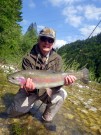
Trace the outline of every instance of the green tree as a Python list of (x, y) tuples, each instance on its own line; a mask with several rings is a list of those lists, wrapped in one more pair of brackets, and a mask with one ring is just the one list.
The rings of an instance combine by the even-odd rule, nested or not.
[(22, 42), (21, 49), (23, 54), (27, 53), (32, 47), (36, 42), (37, 44), (37, 36), (38, 38), (37, 34), (36, 23), (33, 24), (32, 22), (31, 24), (28, 28), (27, 32), (24, 34)]
[(83, 67), (87, 67), (89, 69), (90, 73), (90, 79), (93, 80), (100, 82), (101, 82), (101, 33), (89, 39), (83, 40), (81, 41), (79, 40), (75, 42), (68, 44), (67, 44), (64, 46), (58, 49), (58, 52), (62, 57), (64, 61), (65, 67), (64, 65), (65, 69), (73, 68), (71, 69), (77, 69), (77, 70), (82, 68)]
[[(7, 0), (1, 0), (0, 3), (0, 59), (2, 59), (6, 61), (6, 62), (10, 60), (11, 62), (11, 57), (13, 60), (16, 56), (18, 59), (19, 54), (19, 50), (21, 35), (21, 25), (20, 27), (19, 23), (22, 19), (21, 15), (22, 13), (21, 14), (22, 5), (22, 1), (20, 0), (11, 0), (5, 1)], [(14, 53), (14, 57), (13, 55)]]

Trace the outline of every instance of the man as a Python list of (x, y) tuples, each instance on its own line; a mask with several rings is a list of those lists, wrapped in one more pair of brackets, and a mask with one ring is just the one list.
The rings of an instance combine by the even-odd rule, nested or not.
[[(8, 109), (7, 112), (11, 117), (14, 117), (19, 116), (28, 112), (29, 112), (33, 105), (35, 101), (39, 99), (46, 103), (47, 105), (45, 110), (42, 116), (43, 120), (48, 121), (52, 121), (55, 115), (59, 110), (65, 99), (66, 99), (67, 95), (66, 91), (60, 86), (53, 88), (49, 88), (45, 89), (45, 93), (40, 96), (39, 97), (40, 90), (37, 90), (35, 87), (34, 83), (33, 83), (31, 78), (28, 78), (25, 84), (22, 86), (21, 87), (19, 91), (16, 95), (12, 104)], [(58, 72), (61, 72), (62, 70), (62, 61), (61, 57), (57, 54), (53, 48), (56, 38), (56, 34), (54, 30), (50, 28), (45, 28), (41, 30), (39, 34), (38, 43), (35, 45), (33, 47), (30, 53), (28, 54), (23, 58), (22, 67), (24, 70), (29, 69), (46, 70), (50, 70)], [(76, 79), (76, 77), (71, 75), (64, 78), (65, 85), (68, 85), (73, 83)]]

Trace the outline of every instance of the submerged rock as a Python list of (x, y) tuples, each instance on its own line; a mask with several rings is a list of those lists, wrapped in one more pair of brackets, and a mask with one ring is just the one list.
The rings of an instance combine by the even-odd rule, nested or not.
[(75, 118), (74, 117), (72, 114), (65, 113), (63, 114), (65, 118), (67, 118), (71, 120)]
[(80, 111), (86, 114), (88, 114), (88, 111), (86, 110), (82, 110)]
[(97, 108), (96, 108), (92, 106), (89, 108), (90, 111), (97, 112)]

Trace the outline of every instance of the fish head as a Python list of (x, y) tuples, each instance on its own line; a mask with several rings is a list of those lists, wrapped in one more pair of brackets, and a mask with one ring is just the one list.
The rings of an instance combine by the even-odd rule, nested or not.
[(22, 75), (17, 73), (13, 73), (15, 74), (12, 74), (7, 77), (9, 82), (19, 85), (21, 85), (25, 84), (26, 80), (26, 78)]

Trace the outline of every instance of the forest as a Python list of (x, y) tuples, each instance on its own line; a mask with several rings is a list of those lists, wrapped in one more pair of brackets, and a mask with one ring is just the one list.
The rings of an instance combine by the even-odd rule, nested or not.
[[(1, 0), (0, 11), (1, 15), (0, 13), (0, 63), (7, 64), (12, 64), (18, 66), (21, 64), (22, 58), (32, 47), (37, 41), (38, 36), (37, 29), (37, 24), (32, 22), (31, 23), (26, 32), (26, 33), (23, 34), (22, 32), (22, 28), (20, 25), (20, 23), (23, 19), (21, 10), (23, 5), (22, 0), (11, 0), (5, 1), (7, 0)], [(88, 68), (90, 73), (90, 80), (96, 81), (100, 83), (101, 81), (101, 32), (100, 34), (85, 40), (78, 40), (78, 41), (67, 44), (56, 50), (62, 56), (64, 63), (64, 67), (65, 71), (69, 69), (71, 69), (78, 70), (83, 68), (84, 67)]]
[(21, 61), (22, 58), (36, 42), (37, 40), (37, 34), (36, 29), (33, 28), (37, 25), (32, 23), (29, 27), (26, 33), (24, 35), (22, 32), (22, 28), (19, 23), (23, 20), (22, 17), (22, 11), (21, 13), (22, 5), (23, 5), (22, 0), (11, 0), (5, 1), (7, 0), (1, 0), (0, 5), (0, 38), (0, 63), (5, 63), (7, 64), (12, 63), (17, 65), (22, 62)]
[(64, 64), (65, 70), (70, 69), (78, 70), (87, 67), (85, 68), (89, 69), (90, 79), (91, 80), (95, 80), (93, 81), (101, 82), (101, 33), (96, 36), (89, 38), (91, 39), (81, 40), (83, 41), (79, 40), (77, 41), (63, 46), (60, 48), (59, 48), (58, 52), (62, 57), (64, 61), (65, 65)]

